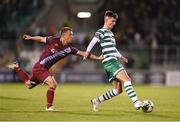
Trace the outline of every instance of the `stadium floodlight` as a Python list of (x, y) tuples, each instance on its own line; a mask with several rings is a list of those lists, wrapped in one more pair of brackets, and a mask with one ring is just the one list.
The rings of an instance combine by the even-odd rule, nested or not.
[(78, 18), (90, 18), (91, 17), (91, 13), (89, 12), (78, 12), (77, 15)]

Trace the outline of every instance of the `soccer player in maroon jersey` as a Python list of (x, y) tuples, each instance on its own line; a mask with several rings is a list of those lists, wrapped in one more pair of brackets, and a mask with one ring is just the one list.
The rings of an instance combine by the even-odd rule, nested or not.
[[(71, 46), (70, 43), (72, 42), (73, 34), (72, 29), (68, 27), (63, 27), (61, 31), (61, 35), (58, 39), (58, 37), (52, 37), (54, 36), (48, 37), (34, 36), (24, 35), (23, 38), (25, 40), (29, 40), (46, 43), (44, 50), (41, 55), (39, 60), (34, 66), (32, 70), (32, 76), (30, 77), (20, 68), (17, 62), (9, 64), (8, 66), (10, 69), (14, 69), (19, 76), (23, 81), (25, 85), (28, 89), (30, 89), (34, 87), (40, 83), (45, 83), (48, 85), (48, 89), (46, 94), (47, 100), (47, 106), (45, 110), (48, 111), (56, 111), (56, 110), (53, 105), (53, 101), (56, 87), (57, 87), (57, 82), (54, 77), (49, 71), (49, 67), (50, 68), (58, 61), (67, 56), (71, 54), (84, 57), (85, 56), (85, 52), (83, 51), (81, 51)], [(102, 56), (97, 57), (97, 56), (91, 54), (88, 59), (101, 60), (103, 59)]]

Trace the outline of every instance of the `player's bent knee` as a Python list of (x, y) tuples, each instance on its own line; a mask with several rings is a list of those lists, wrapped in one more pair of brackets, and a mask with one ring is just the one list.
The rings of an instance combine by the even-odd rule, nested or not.
[(34, 87), (30, 86), (26, 88), (31, 89)]
[(26, 85), (27, 90), (28, 89), (32, 89), (33, 87), (30, 85)]
[(45, 83), (49, 85), (48, 86), (55, 89), (57, 87), (57, 83), (55, 79), (53, 77), (49, 77)]
[(49, 87), (56, 89), (57, 85), (56, 81), (55, 83), (54, 81), (53, 84)]
[(30, 89), (31, 89), (35, 87), (37, 85), (32, 85), (27, 88)]
[(29, 80), (24, 83), (27, 89), (31, 89), (32, 86)]
[(57, 86), (57, 82), (56, 81), (52, 81), (48, 83), (49, 87), (56, 89)]

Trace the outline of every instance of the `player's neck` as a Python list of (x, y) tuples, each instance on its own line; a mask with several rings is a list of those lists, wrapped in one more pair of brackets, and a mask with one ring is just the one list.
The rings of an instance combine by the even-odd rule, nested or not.
[(111, 30), (106, 24), (102, 27), (109, 30)]

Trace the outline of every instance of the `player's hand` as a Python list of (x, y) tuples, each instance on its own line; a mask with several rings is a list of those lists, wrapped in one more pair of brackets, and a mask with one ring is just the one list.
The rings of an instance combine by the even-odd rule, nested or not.
[(123, 62), (128, 63), (128, 59), (126, 57), (122, 56), (121, 59)]
[(98, 58), (100, 59), (98, 60), (103, 60), (104, 58), (102, 53)]
[(30, 40), (31, 38), (31, 36), (27, 35), (23, 35), (23, 39), (26, 40)]
[(88, 57), (90, 53), (88, 52), (86, 52), (83, 58), (83, 60), (86, 60)]

